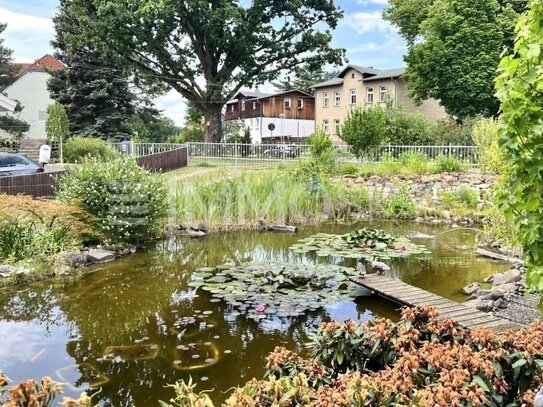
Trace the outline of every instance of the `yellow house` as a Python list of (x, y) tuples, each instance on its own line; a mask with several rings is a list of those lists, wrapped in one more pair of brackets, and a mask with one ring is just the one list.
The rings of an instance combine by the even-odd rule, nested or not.
[(332, 136), (334, 143), (342, 143), (338, 136), (340, 127), (352, 108), (367, 108), (375, 106), (385, 106), (389, 103), (408, 112), (419, 113), (434, 121), (442, 119), (448, 116), (438, 100), (432, 99), (426, 100), (419, 106), (409, 97), (405, 82), (401, 77), (406, 72), (404, 68), (384, 70), (379, 70), (372, 67), (365, 67), (354, 65), (348, 65), (335, 77), (327, 81), (314, 85), (315, 90), (316, 110), (315, 115), (316, 125)]

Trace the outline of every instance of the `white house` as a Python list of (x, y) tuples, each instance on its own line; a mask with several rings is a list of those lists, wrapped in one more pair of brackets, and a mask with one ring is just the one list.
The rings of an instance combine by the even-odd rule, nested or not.
[(47, 83), (50, 76), (49, 70), (61, 69), (65, 66), (58, 60), (50, 55), (45, 55), (33, 63), (23, 64), (19, 64), (20, 70), (14, 82), (1, 91), (3, 96), (18, 102), (23, 106), (23, 111), (16, 113), (12, 113), (0, 112), (0, 114), (16, 114), (18, 118), (29, 123), (30, 127), (29, 131), (22, 136), (26, 139), (46, 140), (45, 126), (47, 118), (47, 108), (54, 102), (50, 97), (47, 87)]

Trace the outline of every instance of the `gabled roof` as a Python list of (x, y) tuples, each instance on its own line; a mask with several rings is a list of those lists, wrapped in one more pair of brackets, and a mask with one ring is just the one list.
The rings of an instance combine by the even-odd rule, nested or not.
[(380, 71), (377, 75), (367, 78), (364, 79), (365, 82), (370, 81), (380, 80), (387, 79), (396, 78), (401, 76), (406, 72), (405, 68), (395, 68), (397, 69), (392, 69), (384, 70)]
[(0, 112), (5, 112), (3, 111), (12, 112), (16, 111), (17, 103), (16, 101), (1, 93), (0, 94)]
[(54, 70), (63, 69), (65, 66), (61, 61), (54, 57), (48, 54), (46, 54), (32, 63), (27, 63), (17, 64), (19, 68), (18, 77), (29, 71), (33, 71)]
[(379, 70), (372, 67), (367, 67), (356, 65), (348, 65), (335, 77), (323, 82), (317, 84), (313, 86), (314, 89), (318, 88), (338, 86), (343, 84), (343, 78), (348, 70), (353, 69), (364, 75), (366, 75), (363, 80), (364, 82), (377, 80), (384, 79), (388, 79), (398, 77), (405, 73), (405, 68), (401, 68), (384, 70)]

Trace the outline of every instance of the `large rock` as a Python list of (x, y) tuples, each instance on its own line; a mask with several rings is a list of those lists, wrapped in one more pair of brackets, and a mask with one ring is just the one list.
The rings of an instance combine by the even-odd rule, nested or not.
[(0, 278), (3, 278), (8, 277), (14, 274), (17, 270), (18, 269), (14, 266), (10, 265), (0, 265)]
[(92, 249), (87, 252), (87, 258), (89, 263), (93, 263), (95, 264), (99, 263), (103, 263), (115, 260), (116, 256), (114, 252), (110, 250), (101, 249), (95, 248), (97, 249)]
[(493, 287), (493, 291), (500, 291), (506, 293), (515, 293), (518, 289), (517, 285), (514, 283), (506, 283), (508, 284), (503, 284)]
[(69, 252), (71, 253), (67, 253), (64, 257), (64, 262), (67, 266), (72, 267), (82, 267), (86, 265), (88, 261), (88, 254), (84, 252)]
[(488, 293), (483, 296), (479, 297), (482, 300), (490, 300), (495, 301), (504, 298), (505, 292), (498, 289), (493, 289), (492, 291)]
[(487, 300), (479, 299), (475, 301), (474, 308), (484, 312), (489, 312), (493, 310), (494, 305), (494, 301), (490, 300)]
[(467, 295), (471, 295), (478, 291), (480, 287), (481, 286), (477, 283), (472, 283), (462, 288), (462, 293)]
[(500, 285), (513, 283), (517, 282), (521, 280), (522, 276), (520, 271), (516, 269), (512, 269), (502, 274), (496, 274), (494, 277), (493, 282), (493, 286), (498, 286)]

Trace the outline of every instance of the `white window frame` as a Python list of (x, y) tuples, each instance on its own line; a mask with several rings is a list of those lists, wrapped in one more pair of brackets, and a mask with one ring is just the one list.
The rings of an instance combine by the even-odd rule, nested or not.
[(340, 107), (341, 105), (341, 92), (339, 91), (335, 91), (334, 93), (335, 101), (334, 106), (336, 107)]
[(253, 110), (256, 110), (257, 106), (257, 103), (255, 102), (253, 102)]
[(297, 99), (297, 108), (300, 110), (304, 108), (304, 100), (302, 99)]
[(288, 110), (289, 108), (290, 110), (292, 106), (292, 102), (291, 98), (285, 98), (284, 101), (284, 108)]
[(255, 125), (255, 130), (259, 130), (260, 128), (260, 119), (258, 118), (254, 119), (256, 120)]
[(324, 92), (323, 95), (323, 107), (327, 108), (328, 106), (329, 108), (329, 97), (328, 92)]
[(366, 87), (366, 103), (369, 104), (373, 104), (374, 102), (374, 88), (372, 87)]
[(323, 121), (323, 127), (322, 125), (323, 132), (327, 133), (328, 135), (329, 131), (329, 120), (325, 119)]
[(379, 87), (380, 95), (380, 103), (386, 103), (388, 94), (388, 89), (386, 85), (382, 85)]
[(244, 111), (246, 110), (246, 103), (247, 102), (243, 101), (241, 103), (241, 110)]
[(357, 105), (357, 90), (355, 89), (350, 89), (350, 104), (353, 105)]
[(340, 130), (340, 125), (341, 123), (339, 119), (335, 119), (334, 122), (334, 135), (338, 135)]

